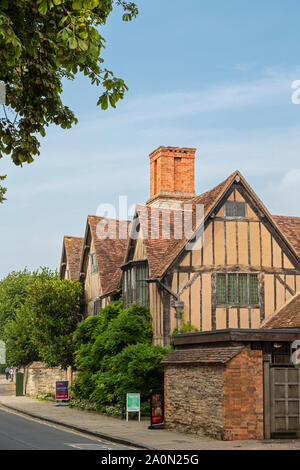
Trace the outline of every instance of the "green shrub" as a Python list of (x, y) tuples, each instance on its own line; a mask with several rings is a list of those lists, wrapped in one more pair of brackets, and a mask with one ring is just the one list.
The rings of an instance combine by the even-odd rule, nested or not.
[(133, 304), (126, 310), (122, 310), (120, 302), (116, 302), (100, 310), (98, 316), (88, 318), (79, 324), (74, 335), (76, 350), (76, 358), (75, 363), (78, 371), (78, 375), (72, 385), (72, 393), (78, 406), (93, 406), (108, 410), (124, 409), (126, 397), (126, 393), (137, 392), (141, 395), (143, 413), (149, 414), (149, 389), (154, 388), (160, 388), (163, 383), (163, 369), (161, 361), (167, 352), (167, 348), (152, 345), (152, 320), (148, 309), (144, 307)]

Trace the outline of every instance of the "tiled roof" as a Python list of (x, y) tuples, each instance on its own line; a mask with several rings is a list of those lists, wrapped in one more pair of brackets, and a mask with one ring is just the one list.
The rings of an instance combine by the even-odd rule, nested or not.
[[(171, 262), (174, 258), (174, 253), (176, 253), (178, 245), (182, 244), (182, 240), (175, 239), (174, 226), (178, 220), (183, 216), (183, 210), (173, 210), (141, 205), (137, 205), (137, 212), (141, 228), (142, 235), (144, 242), (148, 261), (149, 273), (149, 277), (154, 278), (158, 277), (161, 273), (164, 266)], [(170, 217), (170, 229), (164, 225), (165, 215)]]
[[(185, 247), (188, 240), (184, 235), (179, 239), (174, 238), (174, 222), (179, 220), (183, 221), (183, 209), (170, 210), (166, 209), (170, 214), (171, 235), (169, 239), (165, 239), (161, 236), (154, 240), (151, 236), (151, 213), (158, 211), (164, 212), (164, 209), (147, 206), (148, 212), (148, 217), (142, 214), (141, 209), (137, 208), (142, 229), (145, 225), (144, 233), (148, 233), (148, 237), (145, 242), (149, 267), (149, 277), (155, 278), (163, 275), (172, 262)], [(193, 208), (198, 204), (204, 204), (204, 217), (206, 217), (229, 185), (239, 173), (237, 170), (228, 177), (228, 178), (218, 185), (210, 190), (185, 202), (184, 204), (191, 204)], [(195, 230), (194, 221), (193, 219), (193, 229)], [(160, 220), (160, 228), (162, 224)]]
[(294, 248), (298, 255), (300, 256), (300, 217), (279, 216), (273, 215), (272, 217), (279, 227), (285, 236)]
[(287, 303), (272, 316), (264, 322), (261, 326), (263, 328), (300, 328), (300, 290), (296, 295), (291, 298)]
[(63, 240), (66, 257), (67, 264), (68, 264), (70, 280), (79, 280), (80, 262), (83, 244), (83, 237), (64, 236), (64, 240)]
[[(148, 215), (144, 213), (138, 207), (137, 210), (143, 232), (148, 234), (145, 244), (147, 256), (149, 264), (149, 277), (155, 278), (160, 277), (164, 274), (171, 264), (185, 247), (188, 241), (184, 236), (180, 239), (175, 239), (174, 234), (174, 221), (183, 217), (183, 205), (181, 210), (168, 210), (171, 214), (171, 235), (169, 239), (164, 239), (160, 234), (155, 240), (151, 234), (151, 213), (158, 210), (157, 208), (148, 206)], [(235, 171), (221, 183), (210, 190), (185, 202), (184, 204), (192, 204), (193, 209), (198, 204), (204, 204), (204, 218), (205, 220), (212, 211), (231, 184), (237, 177), (242, 181), (252, 196), (258, 203), (261, 208), (267, 215), (272, 223), (277, 226), (280, 231), (282, 236), (294, 251), (296, 255), (300, 255), (300, 217), (292, 217), (272, 216), (262, 202), (257, 196), (243, 177), (239, 171)], [(195, 230), (195, 222), (193, 219), (193, 230)], [(161, 220), (158, 225), (162, 227)], [(163, 212), (165, 210), (160, 208), (159, 210)]]
[[(123, 264), (127, 246), (128, 238), (128, 227), (129, 221), (122, 221), (115, 219), (111, 219), (90, 215), (88, 217), (88, 223), (91, 231), (95, 249), (101, 286), (103, 295), (118, 289), (120, 287), (121, 273), (120, 266)], [(107, 238), (102, 238), (100, 234), (107, 234)], [(121, 238), (120, 233), (126, 238)], [(107, 226), (107, 231), (103, 229)]]
[(189, 349), (175, 350), (166, 355), (164, 359), (161, 362), (164, 364), (183, 364), (181, 365), (190, 364), (223, 364), (227, 362), (242, 351), (244, 349), (243, 345), (238, 347), (207, 348)]

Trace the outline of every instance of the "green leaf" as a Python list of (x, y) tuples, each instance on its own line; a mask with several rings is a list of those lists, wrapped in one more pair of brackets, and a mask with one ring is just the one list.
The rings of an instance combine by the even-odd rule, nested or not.
[(78, 44), (79, 48), (83, 51), (86, 51), (88, 49), (88, 45), (87, 42), (84, 41), (80, 39), (78, 39)]
[(38, 9), (39, 9), (39, 11), (42, 15), (46, 15), (46, 14), (48, 10), (48, 4), (47, 0), (42, 0), (41, 4)]
[(72, 49), (72, 50), (77, 48), (77, 41), (75, 37), (73, 36), (69, 38), (69, 41), (68, 39), (70, 49)]
[(82, 0), (74, 0), (72, 4), (72, 8), (75, 10), (80, 10), (82, 7)]

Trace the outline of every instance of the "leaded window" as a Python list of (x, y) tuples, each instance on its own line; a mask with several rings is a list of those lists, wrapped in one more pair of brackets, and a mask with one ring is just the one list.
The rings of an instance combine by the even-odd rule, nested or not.
[(94, 303), (94, 309), (93, 314), (95, 315), (99, 314), (100, 307), (101, 309), (102, 307), (102, 299), (97, 299)]
[(217, 304), (256, 305), (259, 303), (258, 288), (258, 274), (238, 273), (217, 273)]
[(148, 285), (146, 281), (148, 277), (148, 269), (146, 264), (142, 264), (140, 265), (136, 265), (136, 303), (143, 305), (148, 305)]
[(245, 218), (246, 216), (246, 204), (245, 202), (235, 201), (227, 201), (225, 204), (225, 217), (229, 217), (236, 218), (236, 217), (241, 218)]
[(90, 256), (91, 262), (91, 272), (92, 274), (97, 272), (98, 270), (97, 262), (96, 257), (96, 253), (92, 253)]
[(140, 305), (148, 306), (148, 285), (146, 281), (148, 277), (148, 267), (146, 263), (135, 263), (134, 265), (130, 265), (123, 270), (123, 292), (124, 306), (127, 307), (131, 303), (136, 303)]

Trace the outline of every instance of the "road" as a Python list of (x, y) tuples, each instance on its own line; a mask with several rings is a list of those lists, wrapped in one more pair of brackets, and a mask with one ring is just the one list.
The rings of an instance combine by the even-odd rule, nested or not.
[(58, 426), (42, 422), (36, 419), (24, 417), (17, 413), (13, 412), (7, 411), (0, 407), (0, 450), (93, 450), (127, 450), (130, 448), (112, 443), (90, 436)]
[[(90, 435), (71, 430), (61, 425), (54, 425), (40, 419), (28, 417), (18, 412), (8, 410), (0, 405), (0, 450), (127, 450), (131, 449), (120, 444), (112, 443)], [(7, 396), (14, 395), (15, 392), (13, 383), (5, 380), (5, 376), (0, 375), (0, 395)]]

